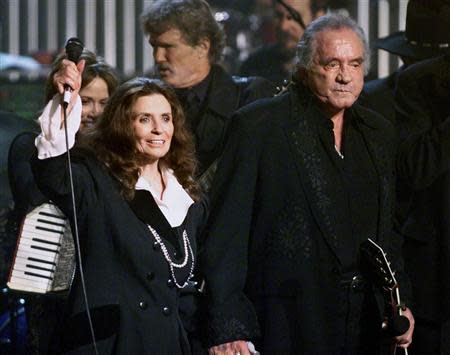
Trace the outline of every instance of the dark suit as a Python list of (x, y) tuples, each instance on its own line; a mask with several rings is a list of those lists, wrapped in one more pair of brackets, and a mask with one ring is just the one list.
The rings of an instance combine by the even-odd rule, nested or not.
[(15, 136), (22, 132), (28, 131), (34, 128), (35, 124), (33, 121), (25, 119), (13, 113), (0, 110), (0, 211), (10, 207), (11, 197), (11, 191), (9, 190), (9, 186), (7, 182), (7, 170), (8, 172), (7, 164), (9, 147)]
[[(181, 242), (162, 215), (152, 197), (148, 193), (148, 203), (127, 203), (120, 195), (117, 182), (106, 170), (103, 165), (88, 155), (75, 153), (72, 157), (73, 164), (75, 194), (77, 203), (80, 240), (87, 294), (100, 354), (190, 354), (186, 328), (180, 316), (180, 293), (171, 280), (169, 267), (161, 251), (145, 224), (150, 223), (163, 239), (172, 258), (177, 250), (182, 250)], [(77, 274), (70, 293), (67, 306), (59, 327), (53, 330), (62, 334), (55, 334), (53, 346), (60, 351), (75, 354), (92, 353), (91, 343), (80, 281)], [(32, 161), (33, 169), (37, 182), (42, 191), (60, 207), (64, 214), (71, 219), (72, 214), (68, 187), (65, 156), (41, 160), (36, 158)], [(204, 204), (196, 203), (191, 206), (183, 224), (195, 254), (197, 233), (205, 214)], [(175, 271), (178, 280), (185, 280), (189, 270), (189, 266)], [(62, 339), (59, 345), (58, 337)]]
[[(269, 97), (275, 95), (275, 86), (266, 80), (261, 78), (245, 78), (231, 77), (221, 66), (213, 65), (211, 71), (211, 80), (206, 97), (205, 101), (200, 109), (199, 116), (195, 118), (196, 123), (193, 128), (196, 139), (196, 150), (199, 163), (199, 175), (202, 175), (216, 160), (222, 152), (225, 139), (232, 116), (236, 110), (245, 105), (260, 98)], [(207, 188), (211, 182), (213, 174), (205, 180)]]
[[(395, 125), (396, 123), (395, 96), (395, 90), (399, 74), (406, 68), (402, 66), (387, 77), (370, 81), (365, 84), (363, 91), (358, 99), (358, 103), (378, 113)], [(406, 214), (409, 207), (410, 199), (410, 190), (409, 192), (401, 182), (397, 186), (396, 214), (395, 223), (395, 228), (398, 229), (397, 224), (404, 220)]]
[(396, 82), (397, 78), (403, 67), (396, 70), (387, 77), (369, 81), (364, 86), (363, 91), (358, 99), (358, 103), (377, 112), (393, 123), (395, 122), (395, 118), (394, 95)]
[(30, 160), (36, 153), (36, 148), (34, 142), (38, 134), (34, 132), (25, 132), (15, 137), (10, 147), (8, 157), (8, 169), (9, 181), (14, 200), (14, 206), (15, 216), (20, 220), (35, 207), (47, 201), (47, 198), (41, 193), (36, 185), (31, 169)]
[(12, 201), (16, 202), (15, 191), (10, 189), (8, 182), (8, 177), (11, 167), (7, 164), (8, 160), (8, 152), (14, 138), (21, 132), (31, 130), (35, 125), (31, 120), (27, 120), (10, 112), (0, 111), (0, 260), (3, 260), (0, 264), (0, 285), (3, 286), (8, 276), (10, 262), (15, 244), (15, 236), (16, 232), (13, 227), (12, 218)]
[[(399, 148), (398, 171), (401, 185), (408, 188), (410, 198), (408, 212), (402, 222), (401, 231), (405, 238), (405, 269), (412, 280), (414, 301), (413, 310), (417, 319), (415, 337), (411, 349), (417, 348), (417, 355), (429, 351), (433, 353), (448, 354), (450, 350), (450, 245), (450, 190), (450, 72), (450, 58), (440, 57), (415, 64), (407, 69), (399, 76), (396, 97), (397, 122), (401, 143)], [(421, 333), (422, 327), (434, 329), (435, 335), (433, 339)]]
[[(206, 276), (208, 303), (207, 333), (210, 346), (235, 340), (258, 338), (257, 317), (260, 322), (262, 337), (257, 343), (262, 354), (338, 354), (345, 316), (341, 313), (339, 297), (343, 270), (336, 209), (340, 208), (330, 197), (339, 181), (332, 181), (327, 175), (318, 152), (320, 143), (313, 127), (319, 113), (310, 94), (298, 94), (294, 87), (287, 92), (275, 98), (257, 102), (239, 111), (231, 129), (231, 134), (218, 169), (212, 192), (211, 214), (208, 224), (205, 252), (201, 259)], [(369, 149), (377, 173), (379, 210), (378, 216), (374, 216), (378, 232), (376, 237), (391, 255), (398, 255), (391, 242), (391, 224), (393, 196), (393, 128), (389, 123), (370, 111), (355, 105), (352, 110)], [(380, 309), (382, 301), (376, 292), (376, 296)], [(378, 317), (373, 324), (380, 325)], [(375, 304), (375, 314), (379, 310)]]
[[(12, 208), (14, 199), (14, 208), (17, 202), (15, 191), (8, 183), (8, 177), (11, 173), (11, 166), (9, 165), (8, 150), (15, 136), (21, 132), (29, 130), (36, 126), (33, 121), (24, 119), (12, 113), (0, 111), (0, 261), (0, 286), (4, 288), (9, 275), (9, 271), (15, 248), (18, 230), (17, 215)], [(3, 343), (0, 347), (0, 353), (3, 351), (11, 353), (15, 353), (13, 349), (17, 346), (16, 353), (22, 353), (21, 349), (25, 344), (25, 337), (27, 339), (25, 315), (17, 318), (17, 334), (14, 329), (9, 337), (12, 343)], [(19, 305), (16, 299), (18, 295), (11, 293), (3, 293), (0, 297), (0, 312), (4, 315), (5, 308), (8, 303)], [(21, 311), (24, 309), (21, 304)], [(23, 329), (23, 334), (19, 331)], [(31, 176), (31, 170), (28, 175)], [(17, 337), (14, 342), (14, 336)]]

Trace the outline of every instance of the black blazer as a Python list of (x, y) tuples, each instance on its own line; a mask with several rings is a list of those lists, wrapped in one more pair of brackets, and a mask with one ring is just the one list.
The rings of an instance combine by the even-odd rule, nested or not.
[[(130, 206), (120, 195), (117, 181), (108, 173), (103, 165), (88, 155), (75, 152), (72, 159), (81, 249), (87, 293), (100, 353), (105, 354), (190, 354), (186, 331), (180, 317), (180, 293), (170, 280), (170, 270), (161, 250), (156, 246), (146, 224), (139, 219)], [(78, 272), (69, 296), (61, 328), (62, 352), (68, 351), (72, 354), (82, 354), (92, 351), (80, 281)], [(65, 156), (41, 160), (36, 158), (32, 161), (33, 171), (39, 187), (73, 222), (67, 177)], [(172, 258), (178, 247), (177, 237), (170, 233), (167, 221), (161, 221), (155, 201), (146, 206), (151, 211), (145, 214), (152, 220), (152, 225), (163, 238)], [(196, 251), (196, 237), (205, 213), (205, 206), (201, 203), (195, 203), (190, 208), (183, 225), (186, 230), (195, 254)], [(178, 280), (185, 280), (188, 270), (183, 269), (177, 276)]]
[[(311, 125), (318, 118), (314, 105), (309, 95), (298, 97), (296, 89), (292, 89), (278, 97), (257, 102), (239, 111), (231, 128), (231, 134), (220, 163), (212, 191), (210, 218), (208, 222), (205, 252), (201, 258), (206, 276), (208, 303), (207, 333), (209, 345), (219, 344), (238, 339), (251, 339), (258, 336), (257, 314), (263, 335), (261, 351), (265, 354), (328, 354), (342, 334), (339, 325), (338, 303), (336, 297), (342, 276), (334, 210), (339, 207), (331, 204), (328, 196), (333, 184), (323, 172), (322, 162), (317, 153), (318, 138)], [(379, 193), (378, 240), (397, 262), (396, 269), (401, 271), (401, 259), (392, 238), (391, 225), (393, 202), (393, 128), (389, 123), (370, 111), (355, 105), (352, 109), (357, 117), (378, 173)], [(382, 301), (377, 293), (380, 310)]]
[[(263, 78), (248, 78), (232, 77), (220, 66), (214, 65), (211, 70), (211, 81), (207, 94), (205, 106), (202, 109), (198, 123), (194, 129), (194, 133), (196, 138), (196, 152), (199, 163), (199, 176), (203, 174), (216, 160), (221, 154), (231, 120), (232, 115), (241, 107), (260, 98), (269, 97), (273, 96), (276, 91), (275, 85)], [(211, 183), (212, 178), (207, 178), (206, 185)]]
[(47, 201), (47, 199), (39, 190), (35, 182), (31, 169), (30, 160), (36, 153), (36, 148), (34, 142), (38, 134), (34, 132), (25, 132), (16, 136), (11, 144), (8, 155), (8, 174), (10, 187), (13, 194), (14, 202), (14, 210), (17, 217), (21, 219), (35, 207)]
[(397, 125), (401, 142), (399, 146), (398, 166), (399, 184), (403, 187), (404, 195), (409, 197), (406, 216), (402, 219), (401, 230), (405, 237), (405, 266), (413, 285), (414, 313), (422, 319), (437, 321), (450, 320), (450, 156), (450, 56), (424, 61), (411, 66), (400, 74), (395, 98)]

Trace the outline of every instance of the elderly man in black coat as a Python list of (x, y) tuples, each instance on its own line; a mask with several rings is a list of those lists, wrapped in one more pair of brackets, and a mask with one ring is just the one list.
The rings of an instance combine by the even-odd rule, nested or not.
[[(389, 254), (401, 279), (401, 256), (398, 249), (398, 241), (392, 232), (394, 189), (394, 128), (389, 122), (372, 112), (354, 104), (362, 89), (364, 73), (368, 66), (369, 55), (363, 31), (353, 20), (342, 15), (330, 14), (313, 21), (307, 28), (299, 44), (298, 83), (277, 97), (256, 102), (238, 111), (213, 185), (211, 209), (205, 251), (201, 261), (206, 275), (206, 330), (211, 354), (250, 354), (248, 340), (255, 341), (256, 349), (265, 354), (377, 354), (381, 329), (383, 302), (380, 292), (363, 271), (358, 255), (361, 244), (369, 238), (375, 239)], [(407, 347), (411, 341), (414, 320), (407, 308), (404, 313), (410, 319), (410, 326), (406, 333), (394, 339), (400, 346)]]
[[(405, 238), (404, 256), (405, 260), (405, 269), (411, 278), (417, 327), (412, 349), (414, 354), (450, 354), (450, 153), (450, 54), (415, 64), (403, 72), (399, 77), (395, 100), (397, 112), (396, 117), (401, 141), (399, 148), (398, 167), (399, 183), (406, 191), (405, 195), (409, 196), (407, 212), (401, 224), (401, 231)], [(444, 31), (440, 34), (447, 37), (447, 44), (450, 40), (449, 31)], [(447, 19), (450, 24), (450, 4), (447, 9)]]
[(224, 44), (224, 33), (215, 19), (207, 2), (203, 0), (158, 0), (151, 3), (142, 16), (143, 29), (152, 47), (157, 71), (162, 80), (174, 87), (183, 105), (188, 122), (196, 138), (196, 149), (199, 166), (198, 176), (204, 188), (208, 191), (216, 168), (216, 161), (221, 154), (232, 114), (239, 108), (259, 98), (273, 96), (276, 91), (275, 85), (262, 78), (243, 78), (230, 76), (218, 63), (221, 57)]

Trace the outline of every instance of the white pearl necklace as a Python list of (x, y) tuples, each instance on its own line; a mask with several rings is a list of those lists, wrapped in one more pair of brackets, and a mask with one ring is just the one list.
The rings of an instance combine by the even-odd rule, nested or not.
[[(154, 237), (156, 241), (160, 246), (164, 256), (169, 266), (173, 280), (176, 286), (181, 289), (186, 287), (193, 276), (193, 272), (195, 264), (194, 255), (192, 249), (186, 230), (184, 230), (182, 234), (184, 249), (184, 254), (185, 256), (183, 262), (178, 264), (172, 261), (172, 260), (166, 246), (157, 232), (149, 224), (148, 226), (149, 230)], [(189, 253), (191, 256), (191, 264), (189, 273), (188, 277), (185, 282), (181, 286), (178, 282), (175, 276), (174, 268), (180, 269), (186, 266), (189, 258)]]

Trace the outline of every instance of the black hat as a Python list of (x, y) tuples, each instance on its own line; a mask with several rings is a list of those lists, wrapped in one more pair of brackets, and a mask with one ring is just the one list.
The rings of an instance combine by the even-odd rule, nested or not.
[(406, 27), (405, 31), (400, 31), (383, 38), (377, 39), (374, 44), (375, 48), (383, 49), (394, 54), (419, 60), (435, 57), (443, 54), (450, 53), (450, 1), (442, 0), (410, 0), (408, 3), (406, 21)]

